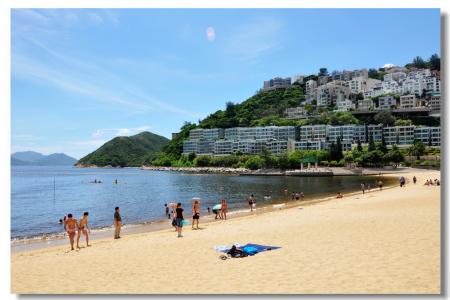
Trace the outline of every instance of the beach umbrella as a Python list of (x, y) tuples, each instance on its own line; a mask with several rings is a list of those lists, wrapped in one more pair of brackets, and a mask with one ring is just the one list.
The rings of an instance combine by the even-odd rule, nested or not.
[(201, 198), (197, 197), (193, 197), (191, 201), (192, 205), (195, 201), (198, 201), (200, 203), (201, 202)]
[(222, 209), (221, 208), (221, 204), (217, 204), (211, 209), (216, 210)]

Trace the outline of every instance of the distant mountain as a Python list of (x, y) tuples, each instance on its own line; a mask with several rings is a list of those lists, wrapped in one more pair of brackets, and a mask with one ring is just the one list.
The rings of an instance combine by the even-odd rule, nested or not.
[(40, 153), (32, 151), (26, 151), (24, 152), (16, 152), (11, 155), (11, 165), (37, 165), (41, 166), (60, 165), (74, 165), (77, 161), (76, 159), (66, 155), (62, 153), (56, 153), (48, 155), (44, 155)]
[(31, 151), (25, 151), (21, 152), (17, 152), (12, 154), (11, 157), (18, 160), (25, 162), (34, 162), (45, 157), (46, 156), (42, 154), (37, 152)]
[(29, 165), (32, 163), (30, 162), (29, 162), (17, 159), (18, 158), (11, 157), (11, 165), (17, 165), (15, 166), (25, 165)]
[(80, 159), (77, 163), (78, 166), (89, 166), (93, 165), (98, 166), (129, 167), (138, 167), (143, 165), (145, 161), (150, 160), (154, 157), (157, 152), (161, 151), (164, 146), (170, 141), (166, 138), (149, 132), (143, 132), (136, 135), (128, 137), (124, 136), (114, 138), (103, 145), (95, 151)]
[(47, 155), (35, 162), (38, 165), (73, 165), (78, 161), (74, 158), (66, 155), (67, 154), (61, 153), (56, 153), (48, 155)]

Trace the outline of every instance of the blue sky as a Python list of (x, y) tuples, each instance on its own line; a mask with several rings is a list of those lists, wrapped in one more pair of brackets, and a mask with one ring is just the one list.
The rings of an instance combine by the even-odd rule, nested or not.
[(184, 121), (196, 122), (219, 109), (223, 109), (227, 101), (240, 102), (251, 96), (261, 87), (264, 80), (272, 77), (317, 73), (320, 67), (327, 67), (329, 71), (334, 70), (379, 67), (388, 64), (404, 65), (418, 55), (427, 59), (433, 53), (440, 53), (440, 14), (438, 9), (353, 10), (261, 9), (191, 9), (187, 10), (127, 9), (114, 10), (108, 9), (13, 9), (11, 30), (12, 151), (34, 150), (44, 153), (63, 152), (79, 159), (117, 135), (131, 135), (146, 130), (168, 137), (179, 129)]

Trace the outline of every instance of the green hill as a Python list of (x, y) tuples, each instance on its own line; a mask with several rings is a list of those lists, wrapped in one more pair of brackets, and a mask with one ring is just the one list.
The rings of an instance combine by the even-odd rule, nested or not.
[(80, 159), (77, 163), (78, 166), (88, 166), (92, 165), (99, 166), (128, 167), (138, 167), (143, 165), (144, 161), (152, 159), (157, 152), (161, 151), (163, 147), (170, 141), (166, 138), (149, 132), (143, 132), (136, 135), (128, 137), (123, 136), (114, 138), (103, 145), (95, 151)]

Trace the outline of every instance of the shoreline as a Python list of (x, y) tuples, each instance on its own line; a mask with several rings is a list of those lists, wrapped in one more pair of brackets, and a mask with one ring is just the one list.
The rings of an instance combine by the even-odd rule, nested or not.
[[(298, 207), (314, 205), (322, 202), (336, 200), (334, 192), (334, 194), (324, 195), (319, 194), (307, 200), (275, 200), (275, 203), (261, 205), (255, 209), (252, 214), (248, 208), (239, 208), (234, 210), (230, 210), (227, 214), (227, 219), (241, 218), (253, 215), (257, 215), (267, 213), (276, 210), (283, 210)], [(22, 238), (15, 238), (11, 239), (11, 252), (14, 253), (30, 251), (39, 249), (57, 247), (68, 243), (66, 232), (59, 232), (57, 233), (51, 233)], [(136, 223), (123, 224), (122, 231), (124, 236), (140, 233), (147, 233), (167, 230), (172, 229), (171, 220), (165, 219), (157, 219)], [(90, 241), (95, 241), (109, 238), (113, 235), (114, 229), (112, 225), (110, 226), (91, 228)], [(201, 224), (208, 224), (221, 220), (219, 219), (215, 220), (212, 212), (209, 214), (205, 212), (201, 218)], [(356, 188), (344, 193), (347, 196), (351, 196), (361, 194), (360, 190)], [(395, 187), (396, 183), (393, 182), (389, 185), (384, 185), (383, 189), (390, 189)], [(371, 193), (378, 191), (378, 188), (372, 187)], [(192, 222), (191, 218), (188, 218)]]
[[(307, 177), (338, 176), (360, 176), (385, 175), (411, 172), (415, 170), (422, 171), (441, 171), (430, 168), (422, 168), (400, 167), (395, 168), (391, 167), (375, 168), (366, 168), (360, 167), (356, 168), (340, 167), (328, 167), (318, 166), (316, 169), (313, 165), (309, 168), (299, 169), (289, 169), (285, 170), (277, 169), (264, 169), (252, 170), (245, 168), (217, 167), (175, 167), (153, 166), (144, 166), (137, 167), (123, 167), (126, 168), (137, 169), (150, 171), (173, 172), (195, 174), (216, 174), (242, 176), (303, 176)], [(116, 169), (121, 167), (88, 165), (74, 165), (75, 168), (104, 169)]]
[[(124, 235), (119, 241), (111, 238), (92, 241), (92, 247), (69, 251), (67, 245), (15, 253), (11, 253), (11, 292), (22, 294), (32, 293), (59, 294), (63, 293), (104, 294), (115, 293), (138, 294), (178, 294), (182, 293), (211, 294), (259, 294), (263, 293), (280, 294), (351, 294), (355, 293), (408, 294), (437, 294), (441, 293), (440, 280), (440, 186), (423, 186), (424, 179), (441, 177), (439, 172), (415, 172), (404, 175), (409, 179), (405, 187), (401, 188), (397, 185), (379, 191), (346, 193), (342, 199), (330, 197), (316, 201), (313, 205), (298, 203), (284, 209), (273, 209), (215, 222), (201, 223), (201, 230), (191, 230), (189, 225), (183, 229), (184, 238), (177, 238), (173, 229)], [(248, 258), (219, 260), (220, 253), (214, 251), (214, 245), (230, 245), (236, 243), (254, 243), (282, 247), (276, 251), (264, 252)], [(80, 276), (86, 279), (83, 285), (72, 285)], [(243, 278), (252, 278), (251, 282), (236, 279), (237, 274)], [(418, 184), (413, 184), (411, 179), (414, 174), (418, 179)]]

